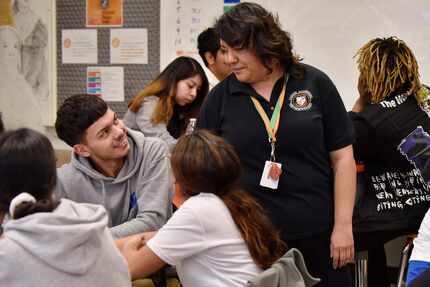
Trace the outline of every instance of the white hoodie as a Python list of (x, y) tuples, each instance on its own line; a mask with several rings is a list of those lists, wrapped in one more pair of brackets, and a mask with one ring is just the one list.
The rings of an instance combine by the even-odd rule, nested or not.
[(63, 198), (60, 204), (53, 212), (42, 212), (29, 215), (19, 219), (8, 221), (4, 226), (4, 232), (0, 240), (0, 286), (38, 286), (51, 287), (66, 286), (70, 287), (91, 286), (131, 286), (131, 281), (127, 265), (117, 248), (107, 227), (107, 217), (105, 209), (101, 206), (89, 204), (79, 204)]

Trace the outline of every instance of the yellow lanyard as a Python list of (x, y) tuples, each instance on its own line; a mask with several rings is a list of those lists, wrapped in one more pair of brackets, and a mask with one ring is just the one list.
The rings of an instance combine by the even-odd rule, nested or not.
[(264, 124), (269, 137), (269, 141), (271, 145), (271, 161), (275, 161), (275, 152), (276, 134), (279, 126), (280, 118), (280, 112), (284, 102), (286, 87), (288, 80), (289, 76), (287, 73), (286, 77), (285, 84), (284, 84), (280, 95), (278, 99), (276, 104), (275, 109), (270, 120), (269, 119), (263, 108), (259, 102), (255, 97), (250, 96), (251, 99)]

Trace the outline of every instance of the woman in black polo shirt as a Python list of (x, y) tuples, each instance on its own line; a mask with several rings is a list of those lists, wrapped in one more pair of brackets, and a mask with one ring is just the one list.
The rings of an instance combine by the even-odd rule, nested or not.
[(225, 14), (217, 21), (216, 27), (221, 39), (221, 48), (233, 73), (213, 89), (202, 106), (197, 125), (214, 131), (234, 146), (240, 157), (244, 170), (242, 181), (244, 186), (265, 208), (274, 224), (279, 228), (282, 237), (290, 247), (296, 247), (301, 250), (312, 275), (322, 278), (322, 286), (352, 286), (348, 270), (344, 266), (354, 258), (352, 227), (352, 214), (355, 192), (355, 168), (352, 152), (352, 128), (343, 104), (335, 87), (327, 75), (311, 66), (299, 63), (298, 58), (293, 55), (291, 41), (288, 34), (280, 28), (277, 18), (257, 4), (241, 3)]

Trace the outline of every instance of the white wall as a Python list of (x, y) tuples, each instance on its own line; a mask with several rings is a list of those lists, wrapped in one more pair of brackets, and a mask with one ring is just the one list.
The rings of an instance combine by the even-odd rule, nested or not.
[(356, 87), (358, 72), (353, 57), (358, 49), (370, 39), (377, 37), (397, 36), (406, 42), (414, 52), (420, 68), (422, 83), (430, 83), (430, 1), (426, 0), (333, 0), (329, 1), (315, 0), (304, 1), (298, 0), (268, 0), (268, 9), (277, 13), (284, 29), (292, 35), (295, 51), (304, 58), (304, 62), (313, 65), (326, 72), (332, 79), (336, 85), (342, 97), (347, 108), (351, 108), (357, 96)]
[[(347, 108), (351, 108), (357, 95), (356, 84), (358, 74), (353, 57), (358, 49), (369, 40), (375, 37), (397, 36), (405, 41), (414, 51), (421, 69), (422, 82), (430, 84), (430, 1), (426, 0), (332, 0), (328, 1), (318, 0), (251, 0), (260, 4), (269, 10), (278, 14), (282, 27), (292, 35), (295, 51), (304, 58), (304, 62), (313, 65), (327, 73), (337, 86)], [(180, 5), (173, 3), (169, 0), (161, 0), (162, 11), (160, 16), (161, 32), (161, 64), (159, 68), (163, 69), (171, 60), (177, 56), (177, 51), (183, 51), (186, 55), (193, 56), (200, 61), (193, 37), (197, 37), (199, 31), (213, 24), (215, 20), (222, 12), (223, 1), (206, 0), (180, 1)], [(182, 45), (175, 45), (176, 27), (181, 29)], [(179, 14), (176, 6), (180, 6)]]

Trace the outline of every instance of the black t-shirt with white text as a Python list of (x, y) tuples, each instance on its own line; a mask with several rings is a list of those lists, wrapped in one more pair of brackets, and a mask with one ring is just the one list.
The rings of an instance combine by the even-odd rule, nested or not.
[(400, 150), (403, 141), (419, 126), (426, 132), (430, 132), (430, 117), (418, 104), (414, 95), (396, 94), (394, 93), (379, 103), (367, 104), (360, 113), (349, 112), (354, 128), (354, 153), (355, 159), (363, 162), (365, 166), (364, 181), (365, 191), (356, 204), (356, 214), (354, 218), (354, 230), (360, 232), (407, 229), (417, 231), (424, 215), (430, 205), (430, 187), (425, 180), (429, 178), (419, 170), (419, 166), (414, 166)]

